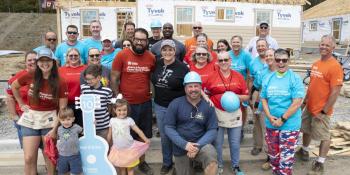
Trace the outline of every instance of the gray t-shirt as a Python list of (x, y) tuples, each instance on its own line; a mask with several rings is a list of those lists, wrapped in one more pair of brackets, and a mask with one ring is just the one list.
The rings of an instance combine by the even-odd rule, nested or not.
[(67, 128), (65, 128), (61, 125), (58, 129), (57, 136), (58, 134), (57, 148), (60, 156), (68, 156), (77, 155), (79, 152), (79, 135), (82, 131), (82, 129), (79, 125), (75, 124), (74, 123), (71, 127)]

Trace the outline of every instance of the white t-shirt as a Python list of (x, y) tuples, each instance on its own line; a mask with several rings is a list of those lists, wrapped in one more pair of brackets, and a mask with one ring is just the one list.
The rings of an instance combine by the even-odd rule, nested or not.
[[(249, 43), (245, 49), (245, 51), (249, 52), (250, 53), (251, 53), (252, 58), (254, 58), (258, 56), (259, 56), (256, 48), (256, 41), (261, 37), (257, 36), (251, 39)], [(267, 38), (265, 38), (268, 44), (268, 48), (273, 48), (271, 49), (277, 50), (279, 47), (277, 41), (269, 35), (267, 36), (265, 37)]]
[(134, 126), (135, 124), (134, 120), (132, 118), (128, 117), (121, 119), (115, 117), (110, 119), (110, 126), (112, 129), (112, 135), (113, 145), (120, 149), (124, 148), (128, 148), (131, 147), (134, 141), (130, 133), (131, 126)]

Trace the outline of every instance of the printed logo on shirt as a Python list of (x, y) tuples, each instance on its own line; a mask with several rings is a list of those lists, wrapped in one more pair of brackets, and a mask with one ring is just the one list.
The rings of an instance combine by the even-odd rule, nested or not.
[(170, 78), (173, 73), (173, 70), (166, 69), (161, 73), (163, 74), (159, 77), (157, 85), (159, 83), (163, 84), (167, 84), (168, 82), (169, 76)]
[(200, 120), (204, 120), (204, 116), (202, 112), (198, 112), (194, 114), (191, 112), (191, 118)]
[(139, 63), (135, 62), (129, 61), (127, 63), (126, 71), (130, 73), (139, 73), (146, 72), (150, 72), (150, 68), (145, 66), (139, 66)]
[(318, 71), (318, 67), (317, 66), (313, 66), (311, 70), (311, 77), (323, 78), (324, 77), (322, 73), (323, 72)]
[(287, 91), (289, 90), (278, 88), (280, 87), (274, 86), (269, 86), (267, 89), (267, 95), (268, 97), (275, 96), (288, 96), (291, 94)]

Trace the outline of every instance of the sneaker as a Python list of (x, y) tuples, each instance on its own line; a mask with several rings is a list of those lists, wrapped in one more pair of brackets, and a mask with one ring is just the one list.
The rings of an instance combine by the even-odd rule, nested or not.
[(223, 171), (224, 171), (223, 167), (219, 166), (218, 168), (217, 175), (223, 175)]
[(143, 173), (147, 175), (153, 175), (153, 171), (149, 165), (144, 161), (142, 162), (138, 165), (138, 169)]
[(267, 171), (271, 169), (272, 168), (269, 162), (268, 161), (262, 164), (261, 168), (263, 171)]
[(308, 172), (307, 175), (322, 175), (324, 172), (324, 164), (319, 162), (315, 160), (314, 162), (313, 160), (311, 171)]
[(259, 154), (262, 150), (261, 148), (253, 148), (251, 151), (251, 155), (255, 156)]
[(298, 157), (303, 161), (309, 161), (309, 152), (304, 150), (305, 149), (300, 148), (296, 153), (297, 157)]
[(244, 174), (240, 169), (239, 167), (234, 167), (233, 170), (233, 175), (244, 175)]
[(172, 167), (173, 166), (167, 166), (163, 165), (161, 168), (160, 173), (161, 175), (165, 175), (169, 173), (171, 171)]

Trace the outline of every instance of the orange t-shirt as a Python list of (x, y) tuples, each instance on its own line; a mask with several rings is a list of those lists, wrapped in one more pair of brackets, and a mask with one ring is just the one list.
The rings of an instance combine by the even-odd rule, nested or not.
[[(318, 115), (322, 110), (329, 98), (331, 92), (331, 88), (335, 86), (341, 86), (343, 82), (343, 70), (341, 66), (336, 59), (332, 57), (332, 58), (325, 60), (326, 61), (319, 60), (314, 63), (311, 68), (310, 84), (309, 85), (307, 95), (308, 93), (307, 107), (308, 111), (314, 116)], [(327, 115), (331, 115), (333, 111), (333, 107), (327, 111)]]
[[(191, 37), (193, 38), (190, 38), (186, 40), (185, 41), (185, 45), (186, 53), (191, 51), (195, 50), (195, 49), (197, 45), (196, 37)], [(213, 47), (213, 41), (210, 39), (208, 39), (207, 41), (208, 47), (209, 50), (210, 48), (210, 51)]]
[(134, 53), (129, 49), (124, 49), (117, 54), (113, 62), (112, 67), (112, 71), (116, 71), (120, 72), (120, 79), (119, 90), (122, 94), (125, 99), (131, 104), (140, 104), (145, 102), (151, 99), (150, 88), (150, 76), (154, 69), (155, 65), (155, 57), (150, 51), (145, 51), (143, 55), (138, 55)]

